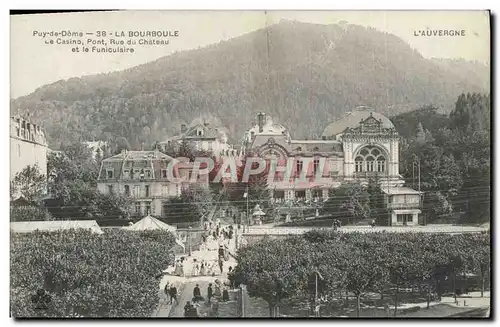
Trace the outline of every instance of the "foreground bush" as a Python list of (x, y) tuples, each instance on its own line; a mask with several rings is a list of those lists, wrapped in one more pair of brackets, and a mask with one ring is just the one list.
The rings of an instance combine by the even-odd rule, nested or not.
[[(57, 232), (38, 232), (26, 234), (11, 234), (11, 313), (15, 317), (148, 317), (158, 304), (158, 282), (156, 278), (172, 261), (171, 250), (174, 244), (173, 234), (162, 232), (134, 232), (118, 230), (111, 230), (102, 235), (92, 234), (87, 231), (71, 231)], [(32, 298), (41, 288), (50, 296), (51, 300), (46, 309), (36, 309)]]

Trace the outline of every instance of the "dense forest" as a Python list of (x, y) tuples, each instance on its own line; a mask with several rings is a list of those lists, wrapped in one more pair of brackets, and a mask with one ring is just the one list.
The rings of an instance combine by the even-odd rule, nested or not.
[(233, 142), (239, 141), (243, 131), (254, 119), (255, 112), (265, 111), (291, 130), (295, 138), (317, 136), (329, 121), (359, 105), (367, 105), (389, 116), (432, 104), (448, 113), (453, 109), (455, 100), (461, 92), (489, 92), (489, 67), (474, 63), (425, 59), (401, 39), (391, 34), (355, 25), (323, 25), (287, 21), (200, 49), (180, 52), (124, 71), (74, 78), (44, 86), (29, 95), (12, 100), (11, 112), (30, 113), (30, 118), (45, 127), (51, 149), (85, 140), (105, 140), (112, 143), (125, 138), (131, 148), (138, 149), (145, 143), (148, 148), (157, 140), (163, 140), (179, 131), (180, 125), (202, 117), (226, 127)]

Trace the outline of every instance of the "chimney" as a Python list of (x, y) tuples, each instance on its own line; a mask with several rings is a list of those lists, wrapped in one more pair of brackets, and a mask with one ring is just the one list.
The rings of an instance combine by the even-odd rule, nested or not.
[(258, 119), (259, 133), (262, 133), (265, 122), (266, 117), (265, 113), (262, 112), (258, 114)]
[(187, 127), (186, 124), (181, 124), (181, 133), (185, 133), (187, 131)]

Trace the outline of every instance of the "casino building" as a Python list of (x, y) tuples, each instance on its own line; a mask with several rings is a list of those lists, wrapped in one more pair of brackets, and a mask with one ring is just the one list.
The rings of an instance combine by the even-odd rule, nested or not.
[(379, 181), (386, 200), (388, 212), (388, 225), (411, 225), (418, 224), (418, 217), (420, 213), (421, 193), (404, 186), (404, 181), (399, 172), (399, 136), (391, 121), (383, 115), (365, 107), (359, 107), (327, 125), (322, 132), (321, 140), (301, 140), (293, 139), (285, 127), (276, 123), (264, 113), (258, 113), (257, 123), (245, 133), (243, 148), (246, 154), (261, 157), (269, 161), (278, 162), (278, 166), (289, 165), (289, 176), (282, 172), (273, 172), (275, 176), (273, 183), (269, 184), (270, 191), (276, 204), (305, 201), (310, 202), (320, 202), (328, 199), (329, 189), (339, 187), (342, 183), (356, 182), (367, 183), (370, 178)]

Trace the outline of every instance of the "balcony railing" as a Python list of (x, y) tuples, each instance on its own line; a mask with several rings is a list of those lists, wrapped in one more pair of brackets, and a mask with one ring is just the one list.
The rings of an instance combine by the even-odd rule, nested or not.
[(420, 203), (390, 203), (386, 206), (390, 209), (418, 209), (421, 207)]

